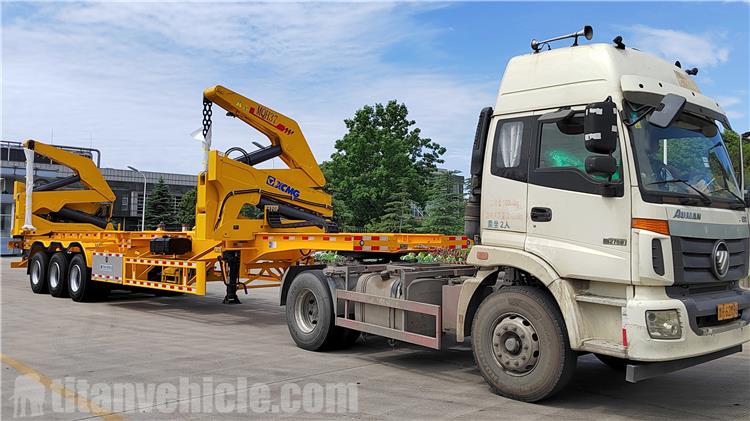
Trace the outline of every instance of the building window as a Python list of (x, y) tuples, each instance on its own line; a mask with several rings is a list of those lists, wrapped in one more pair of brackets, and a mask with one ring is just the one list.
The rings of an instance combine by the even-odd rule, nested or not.
[(4, 240), (10, 237), (11, 224), (12, 224), (13, 203), (2, 203), (0, 206), (0, 235)]

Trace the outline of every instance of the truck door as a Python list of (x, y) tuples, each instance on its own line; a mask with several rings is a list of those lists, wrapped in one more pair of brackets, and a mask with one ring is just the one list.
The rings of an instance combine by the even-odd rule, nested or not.
[(523, 249), (527, 230), (527, 195), (528, 163), (535, 117), (501, 117), (493, 119), (488, 135), (481, 191), (481, 235), (483, 244)]
[[(539, 256), (551, 264), (561, 277), (630, 283), (630, 255), (629, 250), (631, 215), (630, 192), (625, 188), (620, 143), (614, 155), (618, 162), (618, 170), (609, 183), (605, 179), (591, 176), (585, 173), (585, 158), (592, 154), (585, 149), (583, 130), (583, 110), (564, 121), (553, 123), (537, 123), (534, 128), (532, 147), (530, 151), (527, 218), (528, 232), (525, 244), (526, 250)], [(609, 198), (603, 195), (604, 187), (609, 184)], [(622, 124), (619, 128), (622, 134)]]

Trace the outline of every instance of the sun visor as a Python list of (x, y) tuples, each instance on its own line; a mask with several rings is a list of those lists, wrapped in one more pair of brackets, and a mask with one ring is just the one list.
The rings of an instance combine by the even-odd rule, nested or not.
[(717, 103), (710, 98), (698, 92), (679, 86), (647, 77), (631, 75), (625, 75), (621, 77), (621, 87), (624, 97), (629, 101), (638, 104), (657, 106), (665, 95), (670, 93), (682, 96), (687, 100), (685, 111), (702, 115), (721, 122), (724, 127), (731, 129), (731, 126), (725, 113)]

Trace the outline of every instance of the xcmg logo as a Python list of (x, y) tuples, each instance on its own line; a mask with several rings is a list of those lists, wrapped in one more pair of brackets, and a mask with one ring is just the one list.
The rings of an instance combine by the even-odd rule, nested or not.
[(299, 198), (300, 194), (299, 190), (294, 188), (291, 186), (279, 180), (272, 176), (267, 176), (267, 184), (270, 186), (290, 195), (295, 199)]

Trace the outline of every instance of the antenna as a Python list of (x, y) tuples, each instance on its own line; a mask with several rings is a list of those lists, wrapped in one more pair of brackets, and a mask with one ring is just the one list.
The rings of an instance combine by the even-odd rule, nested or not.
[(587, 24), (583, 29), (577, 32), (566, 35), (556, 37), (541, 41), (534, 39), (531, 42), (531, 47), (534, 53), (538, 53), (544, 45), (547, 45), (549, 49), (549, 43), (560, 40), (570, 38), (574, 38), (574, 42), (572, 46), (578, 46), (578, 38), (581, 36), (585, 37), (587, 40), (591, 40), (593, 36), (593, 28)]

